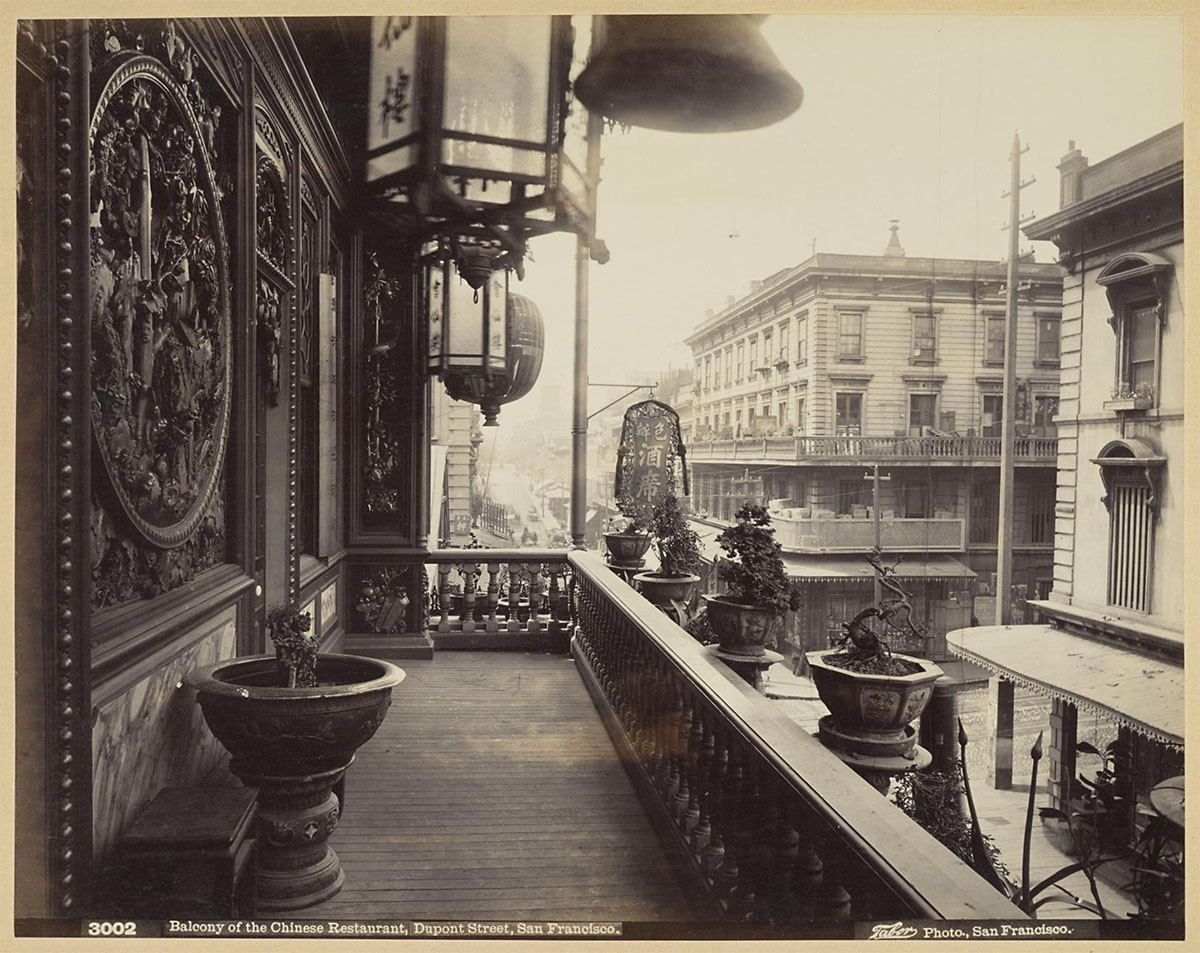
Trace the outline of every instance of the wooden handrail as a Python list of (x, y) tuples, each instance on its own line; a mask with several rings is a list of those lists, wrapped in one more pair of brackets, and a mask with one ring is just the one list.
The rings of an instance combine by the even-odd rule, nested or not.
[(642, 771), (723, 910), (732, 916), (786, 920), (910, 917), (960, 919), (1021, 919), (1021, 912), (767, 700), (609, 570), (595, 553), (572, 551), (567, 557), (575, 572), (578, 622), (574, 650), (595, 697), (613, 712), (607, 723), (640, 759)]

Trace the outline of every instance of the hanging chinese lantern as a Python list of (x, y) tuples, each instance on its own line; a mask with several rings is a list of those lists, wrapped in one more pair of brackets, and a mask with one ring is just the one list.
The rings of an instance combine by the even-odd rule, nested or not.
[(430, 265), (427, 270), (427, 299), (429, 312), (428, 370), (441, 378), (449, 396), (480, 405), (486, 426), (496, 426), (500, 406), (526, 395), (539, 377), (544, 351), (543, 319), (536, 305), (524, 296), (508, 292), (508, 272), (498, 268), (485, 276), (480, 261), (459, 256), (455, 262), (445, 261)]

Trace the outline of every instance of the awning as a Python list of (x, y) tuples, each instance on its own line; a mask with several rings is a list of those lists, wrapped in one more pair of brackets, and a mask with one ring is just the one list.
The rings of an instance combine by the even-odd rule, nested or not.
[(1038, 625), (986, 626), (954, 630), (947, 634), (947, 645), (951, 652), (1038, 693), (1065, 700), (1115, 720), (1144, 735), (1169, 744), (1182, 745), (1184, 737), (1184, 668), (1165, 660), (1042, 624)]
[[(788, 576), (803, 581), (831, 581), (872, 583), (875, 577), (874, 571), (863, 556), (858, 554), (839, 554), (809, 555), (785, 553), (783, 559)], [(895, 578), (932, 581), (939, 580), (965, 580), (975, 578), (975, 572), (955, 558), (947, 555), (911, 555), (901, 559), (895, 569)], [(890, 564), (893, 558), (885, 555), (885, 564)]]

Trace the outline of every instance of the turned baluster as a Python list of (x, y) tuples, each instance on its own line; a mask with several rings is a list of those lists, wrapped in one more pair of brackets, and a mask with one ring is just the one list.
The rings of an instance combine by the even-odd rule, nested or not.
[(836, 839), (835, 834), (822, 826), (816, 838), (817, 848), (824, 861), (824, 873), (822, 887), (816, 899), (814, 915), (816, 920), (845, 920), (851, 918), (851, 899), (841, 882), (840, 873), (839, 852), (848, 849)]
[(564, 619), (564, 597), (560, 583), (559, 574), (562, 567), (558, 564), (547, 564), (545, 571), (548, 579), (548, 594), (547, 599), (549, 615), (548, 629), (550, 633), (557, 634), (562, 631)]
[(699, 822), (700, 814), (699, 799), (701, 795), (700, 784), (700, 758), (705, 735), (702, 709), (693, 708), (693, 715), (687, 743), (687, 767), (688, 801), (681, 813), (680, 826), (685, 836), (690, 835)]
[(484, 600), (484, 616), (485, 630), (489, 633), (495, 633), (499, 631), (498, 609), (499, 601), (499, 578), (502, 565), (498, 562), (487, 562), (488, 582)]
[(680, 781), (677, 761), (675, 756), (678, 743), (678, 734), (683, 708), (682, 698), (677, 690), (673, 687), (665, 726), (663, 755), (667, 768), (665, 780), (661, 792), (665, 803), (669, 806), (678, 790)]
[(718, 895), (728, 900), (737, 888), (740, 877), (737, 829), (740, 821), (742, 786), (742, 770), (740, 753), (732, 747), (729, 753), (729, 761), (722, 789), (722, 824), (724, 847), (724, 859), (714, 876), (714, 887)]
[(437, 572), (438, 576), (438, 605), (439, 617), (436, 631), (447, 632), (451, 629), (450, 615), (451, 597), (451, 587), (450, 578), (453, 566), (447, 563), (438, 564)]
[(669, 773), (669, 758), (666, 738), (673, 696), (673, 687), (669, 674), (660, 668), (651, 725), (651, 736), (653, 745), (651, 777), (655, 787), (660, 793), (665, 790)]
[(780, 813), (777, 802), (777, 787), (774, 774), (760, 764), (758, 771), (757, 822), (753, 829), (752, 853), (753, 861), (752, 868), (756, 899), (754, 918), (757, 922), (769, 923), (774, 921), (772, 896), (777, 872), (776, 863), (780, 832)]
[(729, 894), (729, 915), (739, 919), (751, 919), (756, 912), (761, 865), (761, 858), (757, 838), (761, 808), (760, 790), (755, 759), (751, 757), (743, 765), (737, 818), (732, 828), (732, 853), (736, 858), (738, 870), (738, 882)]
[(479, 567), (473, 564), (462, 564), (460, 568), (463, 584), (462, 632), (475, 632), (475, 618), (476, 584), (479, 572)]
[(795, 891), (795, 876), (800, 854), (800, 835), (794, 823), (794, 809), (786, 792), (776, 846), (774, 872), (772, 876), (771, 903), (773, 917), (776, 922), (787, 923), (801, 919), (802, 913)]
[(541, 566), (537, 564), (530, 564), (525, 567), (527, 571), (529, 582), (529, 616), (527, 628), (532, 633), (542, 632), (544, 625), (540, 617), (544, 599), (543, 594), (543, 583), (541, 575)]
[(797, 918), (810, 922), (817, 917), (819, 899), (824, 891), (824, 864), (817, 850), (817, 829), (820, 823), (806, 811), (797, 818), (796, 827), (800, 834), (800, 844), (793, 870), (792, 891), (797, 907)]
[(693, 715), (690, 699), (683, 700), (678, 732), (675, 738), (674, 758), (675, 770), (679, 778), (679, 783), (670, 807), (671, 816), (678, 826), (683, 824), (683, 817), (691, 798), (689, 784), (688, 755), (688, 746), (692, 729)]
[(698, 756), (696, 789), (697, 795), (699, 816), (695, 827), (692, 831), (689, 840), (690, 847), (697, 858), (701, 857), (710, 840), (712, 832), (710, 815), (713, 800), (712, 771), (716, 745), (714, 732), (710, 730), (705, 732)]
[(715, 746), (709, 774), (708, 797), (706, 801), (706, 813), (701, 822), (710, 825), (708, 843), (702, 848), (700, 860), (701, 869), (710, 882), (714, 882), (716, 874), (724, 860), (725, 853), (723, 836), (725, 783), (728, 769), (728, 750), (722, 739), (715, 739)]

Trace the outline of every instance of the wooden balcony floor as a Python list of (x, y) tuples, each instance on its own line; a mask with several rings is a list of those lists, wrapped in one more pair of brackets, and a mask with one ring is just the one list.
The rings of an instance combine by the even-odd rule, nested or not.
[(347, 882), (337, 897), (302, 912), (307, 917), (346, 919), (546, 920), (681, 921), (695, 918), (571, 658), (538, 654), (442, 651), (431, 661), (401, 661), (408, 677), (394, 692), (392, 707), (375, 737), (360, 751), (346, 778), (346, 810), (331, 841), (342, 862)]

